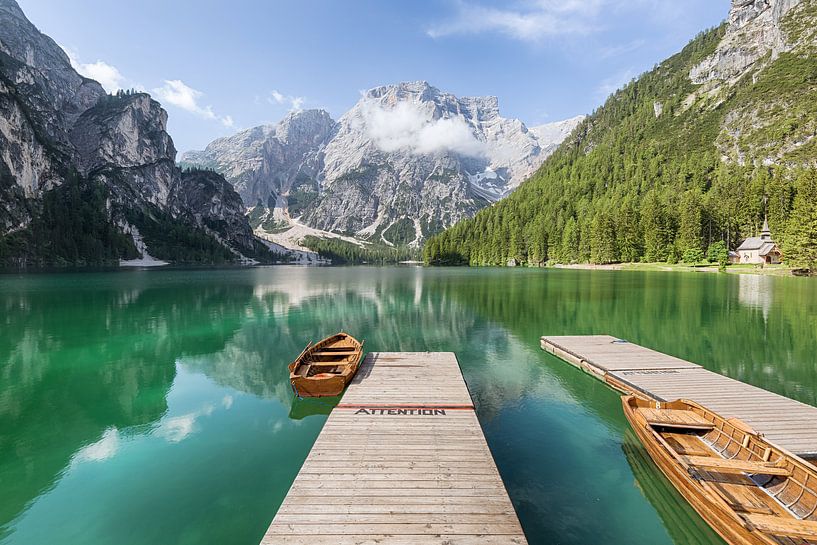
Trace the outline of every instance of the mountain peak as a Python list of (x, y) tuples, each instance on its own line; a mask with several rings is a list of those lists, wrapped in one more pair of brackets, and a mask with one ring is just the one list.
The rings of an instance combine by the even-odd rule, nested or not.
[(369, 98), (378, 99), (389, 96), (398, 98), (413, 97), (420, 101), (433, 100), (436, 96), (440, 94), (440, 90), (432, 86), (426, 81), (415, 81), (413, 82), (402, 82), (394, 84), (379, 86), (371, 89), (365, 93), (365, 97)]
[(364, 94), (362, 101), (375, 100), (388, 105), (393, 105), (399, 102), (409, 102), (422, 103), (433, 102), (441, 104), (458, 104), (459, 109), (464, 109), (470, 112), (483, 112), (493, 115), (498, 115), (499, 109), (498, 97), (493, 96), (458, 97), (450, 93), (442, 91), (428, 82), (422, 80), (410, 82), (404, 82), (376, 87), (371, 89)]

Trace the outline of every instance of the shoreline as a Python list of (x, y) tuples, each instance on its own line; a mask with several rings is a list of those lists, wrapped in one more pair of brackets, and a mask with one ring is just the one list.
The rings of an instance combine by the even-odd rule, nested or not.
[(762, 267), (755, 265), (731, 265), (722, 271), (717, 264), (697, 266), (693, 265), (657, 263), (625, 263), (601, 265), (589, 263), (585, 264), (557, 264), (547, 267), (557, 269), (590, 270), (629, 271), (674, 272), (699, 273), (719, 273), (741, 275), (751, 275), (785, 277), (796, 277), (791, 267), (780, 265), (774, 265)]

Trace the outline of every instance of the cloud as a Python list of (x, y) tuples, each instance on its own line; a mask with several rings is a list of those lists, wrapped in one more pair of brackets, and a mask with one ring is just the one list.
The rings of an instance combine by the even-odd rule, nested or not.
[(627, 43), (618, 45), (603, 47), (599, 52), (599, 57), (605, 59), (620, 56), (637, 50), (646, 45), (646, 40), (642, 39), (637, 39)]
[(101, 60), (91, 63), (82, 63), (77, 53), (73, 50), (64, 46), (60, 46), (67, 55), (71, 65), (78, 73), (85, 77), (95, 80), (100, 83), (105, 90), (109, 93), (113, 93), (125, 87), (126, 79), (116, 67)]
[(586, 34), (596, 29), (598, 16), (607, 0), (534, 0), (526, 3), (518, 9), (506, 9), (489, 7), (465, 1), (459, 1), (456, 15), (450, 20), (434, 25), (427, 29), (427, 34), (434, 38), (465, 34), (477, 34), (485, 32), (496, 32), (518, 40), (535, 42), (547, 37), (571, 34)]
[(636, 74), (634, 70), (630, 68), (622, 71), (609, 77), (604, 79), (597, 88), (597, 95), (601, 98), (605, 98), (611, 95), (615, 92), (623, 87), (636, 77)]
[(210, 105), (204, 106), (198, 102), (205, 94), (187, 85), (182, 80), (176, 80), (165, 80), (163, 86), (153, 89), (152, 93), (164, 103), (172, 105), (196, 115), (204, 119), (219, 121), (226, 127), (231, 127), (235, 124), (231, 116), (218, 116)]
[(415, 154), (425, 154), (443, 152), (452, 152), (467, 156), (482, 156), (486, 151), (485, 144), (477, 139), (466, 122), (460, 117), (450, 118), (434, 119), (417, 104), (402, 102), (389, 109), (376, 102), (369, 102), (364, 105), (362, 112), (362, 123), (368, 137), (384, 152), (392, 152), (403, 149)]
[(77, 452), (73, 459), (74, 463), (90, 461), (98, 462), (112, 458), (117, 453), (120, 443), (120, 435), (116, 426), (105, 430), (101, 439), (96, 442), (84, 447)]
[(284, 95), (277, 90), (272, 90), (269, 95), (268, 99), (268, 103), (277, 105), (288, 104), (291, 111), (300, 111), (302, 108), (305, 101), (305, 97)]
[(676, 26), (680, 20), (689, 18), (689, 6), (684, 2), (670, 2), (666, 0), (519, 0), (510, 7), (497, 8), (479, 3), (485, 0), (456, 0), (456, 13), (449, 19), (432, 25), (426, 29), (426, 33), (434, 38), (456, 35), (471, 35), (489, 32), (498, 33), (517, 40), (529, 42), (539, 42), (547, 38), (574, 35), (585, 35), (605, 29), (606, 18), (612, 15), (638, 16), (658, 24)]

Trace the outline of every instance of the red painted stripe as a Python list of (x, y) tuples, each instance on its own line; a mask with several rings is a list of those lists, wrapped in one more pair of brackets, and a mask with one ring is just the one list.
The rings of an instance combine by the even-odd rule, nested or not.
[(474, 405), (398, 405), (366, 404), (338, 404), (335, 408), (344, 409), (358, 409), (362, 408), (367, 409), (381, 409), (385, 410), (396, 409), (435, 409), (458, 410), (474, 410)]

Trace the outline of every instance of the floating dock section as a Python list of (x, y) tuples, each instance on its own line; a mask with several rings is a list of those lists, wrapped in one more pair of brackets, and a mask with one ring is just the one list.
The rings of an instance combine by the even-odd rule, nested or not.
[(541, 345), (544, 350), (593, 375), (619, 391), (659, 401), (685, 399), (697, 402), (727, 418), (737, 418), (745, 422), (772, 442), (804, 458), (817, 459), (817, 408), (707, 370), (698, 365), (606, 335), (598, 336), (547, 336), (541, 338)]
[(486, 442), (454, 353), (369, 353), (338, 406), (333, 409), (288, 494), (263, 539), (262, 545), (489, 545), (528, 544)]

